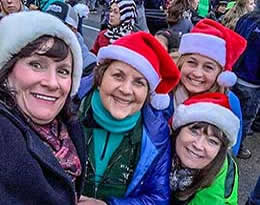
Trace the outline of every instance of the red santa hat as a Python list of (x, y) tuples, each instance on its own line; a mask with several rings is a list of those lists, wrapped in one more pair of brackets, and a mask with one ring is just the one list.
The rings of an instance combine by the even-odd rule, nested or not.
[(204, 93), (206, 94), (197, 95), (187, 99), (184, 103), (179, 105), (174, 113), (172, 125), (173, 125), (173, 129), (176, 129), (191, 123), (198, 122), (206, 122), (215, 126), (224, 132), (230, 141), (229, 145), (232, 146), (236, 143), (237, 137), (240, 127), (240, 121), (238, 117), (230, 110), (230, 106), (228, 98), (225, 94), (219, 93)]
[(97, 62), (101, 62), (105, 59), (112, 59), (116, 60), (121, 61), (130, 65), (138, 71), (144, 75), (149, 84), (150, 91), (151, 97), (151, 103), (154, 108), (159, 109), (164, 109), (168, 107), (170, 100), (168, 94), (169, 90), (170, 91), (176, 86), (180, 79), (180, 72), (179, 70), (167, 52), (162, 46), (151, 34), (144, 32), (137, 32), (130, 35), (125, 36), (119, 39), (112, 44), (106, 47), (101, 48), (98, 53), (97, 58)]
[(180, 54), (198, 53), (198, 54), (209, 57), (217, 62), (224, 68), (222, 73), (219, 75), (217, 80), (219, 84), (225, 87), (229, 87), (233, 86), (236, 82), (236, 75), (232, 71), (232, 67), (239, 57), (242, 54), (246, 47), (247, 41), (241, 36), (235, 32), (225, 27), (221, 24), (213, 20), (207, 19), (203, 19), (196, 24), (191, 31), (191, 32), (183, 35), (181, 41), (179, 49)]

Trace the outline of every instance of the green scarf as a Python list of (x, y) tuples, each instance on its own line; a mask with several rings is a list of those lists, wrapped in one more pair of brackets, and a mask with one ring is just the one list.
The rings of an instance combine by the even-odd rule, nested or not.
[(118, 147), (122, 141), (125, 133), (130, 130), (135, 126), (137, 122), (140, 117), (140, 111), (130, 116), (129, 116), (122, 120), (118, 120), (113, 117), (106, 109), (103, 105), (98, 90), (95, 90), (91, 99), (91, 105), (93, 112), (93, 117), (96, 122), (102, 127), (101, 129), (97, 128), (93, 129), (94, 147), (95, 158), (96, 172), (96, 181), (99, 182), (105, 171), (111, 157), (114, 152)]

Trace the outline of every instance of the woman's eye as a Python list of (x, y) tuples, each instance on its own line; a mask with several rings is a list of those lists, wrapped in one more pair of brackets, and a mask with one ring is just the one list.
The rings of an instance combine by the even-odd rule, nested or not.
[(189, 60), (186, 62), (191, 65), (195, 65), (196, 64), (195, 61)]
[(138, 80), (136, 82), (135, 80), (135, 85), (142, 87), (146, 85), (147, 84), (142, 81)]
[(193, 127), (189, 128), (192, 134), (192, 135), (197, 136), (200, 134), (198, 129), (192, 128)]
[(43, 65), (42, 67), (41, 64), (38, 62), (30, 62), (29, 65), (33, 67), (35, 69), (39, 70), (43, 69)]
[(215, 68), (211, 66), (207, 66), (206, 64), (205, 69), (207, 72), (214, 71), (215, 69)]
[(71, 72), (67, 69), (58, 69), (57, 73), (58, 71), (58, 75), (59, 74), (63, 76), (67, 76), (71, 74)]
[(118, 73), (112, 75), (114, 79), (119, 80), (123, 80), (123, 78), (122, 74)]
[(218, 139), (212, 138), (208, 138), (208, 140), (211, 145), (215, 145), (216, 146), (220, 145), (220, 141)]

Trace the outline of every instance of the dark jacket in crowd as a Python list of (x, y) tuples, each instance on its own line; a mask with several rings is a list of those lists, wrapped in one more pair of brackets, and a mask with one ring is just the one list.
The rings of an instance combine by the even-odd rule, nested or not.
[[(85, 173), (85, 166), (82, 166), (82, 174), (76, 180), (74, 185), (71, 180), (59, 163), (51, 151), (49, 147), (45, 145), (38, 134), (28, 126), (28, 124), (20, 114), (14, 110), (8, 110), (4, 105), (0, 103), (0, 159), (1, 163), (0, 170), (0, 205), (75, 205), (76, 196), (75, 195), (75, 190), (80, 196), (82, 185), (82, 180)], [(84, 149), (84, 143), (81, 130), (77, 121), (67, 124), (67, 129), (74, 144), (77, 150), (78, 155), (82, 164), (86, 161), (86, 155)]]

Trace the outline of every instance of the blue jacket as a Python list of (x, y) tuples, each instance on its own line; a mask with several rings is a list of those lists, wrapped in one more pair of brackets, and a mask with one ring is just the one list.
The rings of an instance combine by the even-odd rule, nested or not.
[[(77, 192), (79, 197), (81, 193), (82, 183), (85, 172), (85, 168), (83, 165), (83, 170), (81, 175), (77, 180), (76, 178), (75, 187), (72, 183), (71, 180), (59, 163), (49, 148), (41, 141), (39, 136), (32, 130), (20, 115), (13, 111), (8, 110), (0, 103), (0, 159), (1, 163), (0, 170), (0, 205), (58, 205), (56, 204), (70, 205), (75, 204), (75, 191)], [(86, 155), (84, 151), (84, 143), (80, 127), (79, 128), (80, 123), (75, 121), (67, 124), (67, 128), (71, 138), (77, 150), (81, 163), (85, 162)]]
[[(162, 112), (156, 111), (149, 106), (145, 106), (142, 111), (144, 121), (141, 152), (139, 161), (124, 198), (110, 198), (107, 203), (114, 205), (156, 205), (168, 205), (170, 196), (169, 177), (171, 162), (171, 143), (170, 141), (168, 123), (164, 118)], [(84, 97), (92, 87), (93, 76), (91, 75), (82, 79), (78, 95), (81, 100)]]
[(242, 36), (247, 40), (247, 45), (246, 49), (239, 59), (236, 63), (233, 70), (239, 78), (245, 81), (256, 85), (260, 85), (260, 11), (254, 11), (245, 15), (240, 18), (236, 25), (235, 31)]

